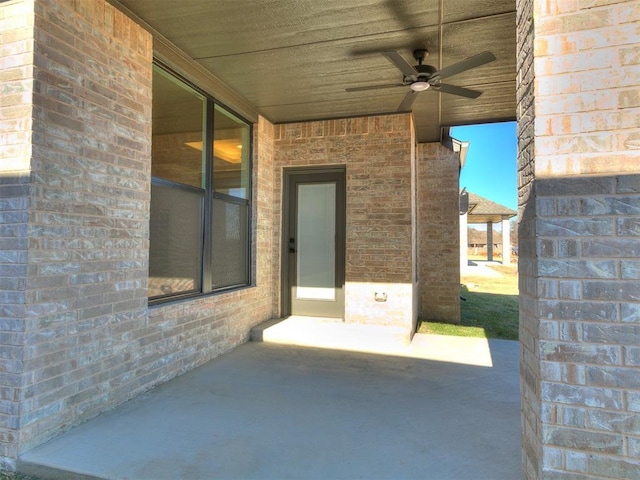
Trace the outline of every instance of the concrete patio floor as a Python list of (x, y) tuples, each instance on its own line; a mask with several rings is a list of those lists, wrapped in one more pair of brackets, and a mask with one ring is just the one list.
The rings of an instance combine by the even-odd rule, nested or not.
[(191, 371), (20, 456), (18, 471), (44, 478), (166, 479), (452, 479), (520, 479), (520, 402), (518, 382), (518, 342), (416, 335), (411, 345), (395, 345), (381, 354), (304, 346), (252, 342)]

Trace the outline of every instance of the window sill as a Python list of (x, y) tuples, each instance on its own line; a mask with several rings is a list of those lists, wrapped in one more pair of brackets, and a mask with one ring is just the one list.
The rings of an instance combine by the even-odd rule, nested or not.
[(252, 284), (243, 285), (223, 288), (207, 293), (188, 293), (170, 296), (171, 297), (158, 297), (148, 300), (148, 306), (151, 308), (167, 306), (185, 302), (197, 300), (236, 292), (248, 289), (254, 288), (258, 285)]

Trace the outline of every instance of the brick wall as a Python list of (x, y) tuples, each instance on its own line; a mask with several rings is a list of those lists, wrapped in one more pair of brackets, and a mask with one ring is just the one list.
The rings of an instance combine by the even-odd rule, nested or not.
[(19, 421), (21, 450), (58, 432), (63, 425), (69, 426), (135, 394), (141, 387), (132, 383), (126, 362), (134, 362), (137, 355), (133, 331), (146, 322), (146, 301), (149, 187), (151, 72), (151, 37), (121, 14), (99, 1), (78, 2), (41, 0), (35, 2), (33, 118), (27, 271), (24, 320), (23, 379)]
[(524, 478), (531, 479), (541, 478), (542, 452), (541, 434), (540, 375), (540, 363), (537, 358), (538, 352), (537, 280), (536, 276), (537, 268), (535, 220), (535, 205), (533, 201), (534, 159), (534, 129), (535, 107), (534, 103), (533, 8), (534, 0), (518, 0), (517, 11), (517, 61), (518, 79), (516, 92), (518, 121), (517, 125), (518, 157), (517, 173), (518, 179), (518, 242), (519, 254), (518, 261), (519, 283), (519, 337), (521, 354), (520, 373), (521, 407), (522, 456)]
[(460, 323), (460, 262), (459, 191), (459, 154), (448, 149), (438, 143), (418, 144), (418, 244), (419, 298), (418, 315), (423, 320), (433, 320), (454, 323)]
[(616, 478), (640, 478), (640, 393), (640, 327), (640, 289), (638, 283), (640, 276), (640, 175), (573, 177), (535, 180), (536, 195), (538, 266), (538, 289), (541, 432), (543, 448), (543, 477), (558, 475), (558, 471)]
[(638, 2), (631, 0), (578, 2), (556, 1), (536, 1), (535, 21), (535, 83), (536, 105), (535, 132), (536, 136), (535, 165), (536, 176), (550, 176), (583, 174), (638, 173), (640, 165), (640, 146), (638, 134), (638, 109), (640, 105), (640, 91), (638, 87), (638, 24), (640, 16)]
[[(412, 169), (412, 145), (414, 141), (411, 126), (411, 115), (390, 115), (279, 125), (275, 125), (275, 180), (274, 228), (279, 232), (281, 227), (282, 167), (296, 167), (330, 165), (346, 165), (347, 212), (345, 313), (346, 321), (398, 325), (410, 330), (413, 323), (412, 228), (412, 199), (411, 195)], [(383, 290), (388, 294), (388, 302), (375, 302), (374, 293)], [(276, 244), (280, 244), (279, 233), (276, 237)]]
[(640, 464), (638, 412), (640, 367), (636, 353), (640, 340), (640, 297), (638, 291), (640, 192), (640, 128), (640, 108), (637, 70), (639, 62), (637, 28), (640, 11), (637, 2), (623, 1), (577, 2), (525, 0), (518, 3), (519, 137), (519, 233), (521, 380), (523, 408), (523, 464), (526, 478), (640, 478)]
[[(270, 313), (270, 318), (278, 318), (280, 314), (280, 244), (277, 240), (279, 229), (275, 228), (274, 219), (276, 215), (276, 204), (280, 194), (275, 189), (275, 147), (274, 143), (275, 129), (273, 125), (262, 117), (259, 117), (258, 123), (254, 130), (253, 185), (254, 193), (253, 202), (255, 206), (254, 211), (256, 233), (253, 237), (255, 255), (252, 260), (256, 274), (255, 281), (258, 287), (268, 287), (261, 290), (262, 303), (261, 310)], [(271, 306), (267, 307), (269, 301)]]
[(247, 340), (250, 327), (272, 317), (273, 161), (273, 126), (261, 118), (255, 129), (256, 141), (253, 184), (253, 259), (256, 287), (152, 308), (147, 308), (149, 203), (151, 168), (151, 104), (152, 40), (149, 34), (103, 0), (37, 0), (30, 18), (25, 12), (31, 1), (0, 5), (3, 38), (16, 39), (3, 44), (0, 51), (16, 68), (2, 70), (5, 86), (1, 114), (16, 119), (0, 132), (16, 142), (1, 153), (25, 171), (1, 172), (0, 254), (3, 290), (0, 299), (1, 387), (0, 420), (0, 458), (10, 469), (17, 455), (74, 425), (202, 363)]
[(30, 134), (32, 127), (31, 93), (33, 88), (33, 7), (30, 3), (18, 2), (0, 3), (0, 30), (2, 38), (0, 45), (0, 85), (0, 174), (0, 412), (0, 469), (10, 468), (18, 450), (19, 436), (19, 415), (22, 380), (22, 345), (24, 338), (25, 291), (27, 271), (27, 239), (30, 151)]

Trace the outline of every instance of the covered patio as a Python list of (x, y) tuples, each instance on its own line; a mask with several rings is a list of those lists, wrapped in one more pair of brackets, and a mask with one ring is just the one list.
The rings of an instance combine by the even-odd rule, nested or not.
[[(363, 478), (503, 479), (520, 477), (520, 406), (518, 380), (518, 343), (509, 341), (416, 335), (410, 345), (362, 337), (366, 331), (375, 336), (374, 328), (361, 326), (362, 331), (344, 330), (344, 325), (316, 322), (317, 332), (343, 332), (337, 349), (325, 342), (324, 348), (253, 341), (195, 370), (181, 376), (22, 455), (17, 470), (45, 478), (134, 478), (138, 479), (213, 478)], [(282, 324), (278, 335), (260, 333), (274, 342), (284, 341), (283, 333), (295, 344), (295, 333)], [(346, 350), (358, 345), (373, 345), (380, 353)]]
[[(521, 458), (521, 474), (528, 480), (567, 478), (640, 478), (640, 347), (640, 243), (640, 105), (637, 88), (639, 3), (631, 1), (498, 0), (489, 2), (403, 0), (238, 2), (129, 0), (0, 0), (3, 126), (0, 171), (0, 352), (0, 471), (57, 461), (58, 469), (96, 476), (150, 476), (194, 477), (202, 470), (220, 476), (318, 476), (391, 476), (510, 478), (521, 476), (485, 470)], [(449, 134), (452, 126), (515, 120), (518, 126), (519, 352), (503, 363), (490, 342), (491, 366), (460, 364), (460, 348), (448, 357), (400, 355), (404, 347), (387, 348), (383, 354), (322, 352), (326, 359), (313, 357), (310, 348), (244, 345), (261, 322), (293, 315), (320, 315), (324, 302), (333, 302), (332, 316), (350, 324), (401, 327), (407, 341), (422, 317), (456, 324), (460, 320), (459, 175), (462, 151)], [(512, 393), (501, 392), (506, 376), (499, 365), (509, 365), (513, 389), (519, 361), (521, 419), (504, 417), (517, 403)], [(321, 239), (297, 220), (324, 218), (320, 248), (304, 241)], [(500, 421), (522, 427), (522, 454), (501, 454), (519, 444)], [(86, 470), (111, 466), (118, 474)], [(117, 421), (132, 411), (131, 425)], [(299, 269), (306, 262), (323, 268)]]
[[(468, 247), (470, 243), (468, 236), (468, 225), (475, 224), (481, 224), (486, 226), (486, 246), (487, 256), (486, 260), (490, 262), (494, 261), (494, 245), (499, 244), (501, 248), (500, 254), (503, 265), (507, 265), (511, 263), (511, 255), (510, 220), (517, 215), (516, 211), (471, 192), (464, 192), (460, 194), (466, 196), (465, 205), (465, 210), (461, 211), (460, 220), (460, 265), (463, 267), (468, 264)], [(493, 230), (494, 223), (501, 225), (501, 239), (497, 241), (494, 239)]]

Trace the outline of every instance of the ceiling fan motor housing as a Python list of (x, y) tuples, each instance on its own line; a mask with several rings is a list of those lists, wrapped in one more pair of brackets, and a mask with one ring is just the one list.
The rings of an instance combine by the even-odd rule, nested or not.
[(417, 70), (419, 78), (420, 77), (431, 77), (437, 70), (434, 66), (428, 65), (417, 65), (413, 67)]
[(404, 76), (404, 84), (409, 84), (413, 83), (417, 81), (428, 81), (433, 75), (433, 74), (437, 72), (436, 68), (430, 65), (415, 65), (414, 67), (418, 73), (414, 76)]

